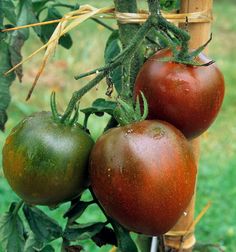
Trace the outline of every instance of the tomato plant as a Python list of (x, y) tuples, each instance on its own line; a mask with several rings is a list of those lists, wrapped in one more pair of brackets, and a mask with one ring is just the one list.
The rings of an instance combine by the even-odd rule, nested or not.
[(87, 173), (87, 165), (89, 154), (93, 144), (93, 140), (78, 124), (72, 125), (65, 125), (61, 123), (54, 122), (51, 112), (40, 112), (32, 115), (24, 119), (15, 127), (7, 138), (3, 150), (3, 170), (6, 178), (14, 191), (27, 203), (35, 205), (55, 205), (72, 199), (81, 194), (88, 184)]
[[(192, 114), (192, 121), (186, 116), (190, 113), (173, 111), (180, 116), (184, 124), (191, 123), (192, 128), (188, 131), (177, 125), (189, 138), (195, 136), (207, 128), (216, 115), (223, 98), (223, 80), (214, 64), (210, 68), (198, 67), (192, 59), (202, 51), (203, 46), (189, 53), (188, 44), (190, 36), (186, 31), (178, 28), (163, 17), (160, 10), (169, 8), (178, 9), (180, 5), (179, 0), (171, 1), (147, 0), (149, 16), (142, 25), (133, 14), (139, 12), (137, 0), (114, 0), (114, 7), (97, 8), (87, 4), (80, 6), (75, 0), (65, 4), (59, 1), (32, 0), (16, 1), (10, 0), (5, 3), (0, 2), (0, 100), (0, 129), (4, 131), (7, 118), (6, 110), (10, 102), (10, 91), (9, 87), (16, 77), (21, 81), (23, 74), (22, 64), (45, 48), (45, 53), (31, 89), (26, 99), (30, 99), (37, 82), (45, 67), (59, 45), (69, 49), (75, 41), (69, 32), (83, 22), (89, 19), (107, 28), (111, 33), (105, 46), (103, 66), (75, 76), (75, 80), (94, 75), (83, 87), (73, 92), (67, 105), (62, 114), (56, 109), (55, 92), (51, 97), (51, 112), (40, 112), (27, 117), (15, 127), (7, 138), (3, 150), (3, 168), (5, 176), (12, 188), (21, 199), (17, 203), (13, 202), (6, 213), (0, 217), (0, 242), (4, 251), (55, 251), (50, 243), (57, 239), (62, 239), (61, 252), (82, 250), (81, 240), (91, 240), (99, 246), (108, 244), (117, 246), (120, 252), (137, 252), (138, 248), (129, 233), (133, 231), (150, 235), (160, 235), (160, 251), (166, 250), (162, 242), (162, 234), (171, 228), (185, 209), (193, 194), (196, 174), (196, 164), (187, 140), (179, 130), (167, 122), (155, 120), (146, 120), (148, 103), (150, 110), (150, 118), (155, 113), (151, 95), (156, 103), (155, 90), (149, 89), (148, 76), (144, 76), (145, 85), (137, 83), (135, 91), (137, 99), (133, 98), (135, 80), (140, 69), (146, 69), (147, 64), (158, 64), (159, 70), (158, 81), (162, 81), (169, 71), (175, 69), (174, 76), (166, 83), (176, 88), (170, 99), (165, 96), (167, 103), (163, 105), (165, 110), (171, 110), (187, 101), (189, 106), (197, 112)], [(87, 131), (91, 113), (101, 118), (106, 112), (110, 117), (104, 130), (105, 134), (100, 137), (92, 151), (89, 168), (88, 164), (90, 152), (94, 143)], [(108, 100), (99, 97), (86, 108), (79, 108), (80, 101), (84, 95), (99, 84), (106, 79)], [(59, 224), (36, 205), (58, 206), (66, 201), (70, 201), (70, 206), (64, 214), (65, 222)], [(28, 27), (33, 27), (33, 31), (44, 45), (22, 61), (21, 51), (30, 34)], [(79, 219), (90, 204), (94, 204), (103, 212), (105, 221), (96, 221), (92, 223), (85, 223)], [(151, 59), (144, 63), (153, 53), (164, 48), (171, 48), (174, 61), (166, 62)], [(214, 88), (203, 88), (202, 81), (214, 80), (214, 73), (218, 73), (220, 77), (212, 86), (217, 86), (219, 92), (214, 93)], [(105, 17), (118, 19), (117, 26), (110, 26), (100, 19)], [(200, 77), (197, 87), (203, 90), (201, 96), (188, 81)], [(172, 55), (168, 50), (163, 50), (154, 55)], [(78, 117), (83, 113), (83, 126), (78, 125)], [(127, 17), (121, 13), (131, 13), (131, 22), (123, 19)], [(141, 90), (143, 110), (140, 106), (138, 95)], [(174, 94), (185, 98), (174, 104), (177, 99)], [(201, 54), (198, 59), (200, 63), (206, 63)], [(207, 69), (212, 69), (211, 73), (200, 74)], [(84, 188), (88, 188), (86, 196), (82, 197)], [(115, 99), (111, 100), (113, 92), (116, 88)], [(158, 92), (158, 99), (162, 97), (162, 93)], [(153, 77), (157, 71), (151, 71)], [(91, 185), (88, 175), (90, 170)], [(161, 88), (167, 90), (163, 83)]]
[[(136, 96), (142, 91), (148, 100), (149, 108), (149, 119), (158, 119), (167, 121), (174, 125), (184, 133), (190, 139), (198, 136), (208, 129), (215, 119), (219, 111), (223, 101), (224, 93), (224, 79), (222, 74), (215, 64), (211, 64), (206, 66), (199, 66), (187, 65), (175, 62), (165, 60), (173, 56), (172, 51), (168, 49), (164, 49), (159, 51), (147, 60), (140, 70), (136, 80), (134, 92)], [(201, 64), (205, 64), (210, 61), (206, 56), (201, 53), (197, 58), (197, 61)]]
[(128, 229), (132, 231), (149, 235), (159, 235), (168, 231), (177, 221), (180, 216), (187, 206), (193, 194), (195, 185), (196, 169), (195, 161), (185, 138), (180, 131), (168, 123), (161, 121), (143, 121), (121, 127), (115, 128), (108, 131), (98, 139), (92, 151), (90, 159), (90, 173), (91, 185), (95, 194), (109, 216), (117, 220)]

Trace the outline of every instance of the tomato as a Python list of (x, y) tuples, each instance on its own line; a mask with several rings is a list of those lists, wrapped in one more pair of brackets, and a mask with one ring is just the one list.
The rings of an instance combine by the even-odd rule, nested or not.
[(149, 120), (111, 129), (98, 139), (91, 152), (89, 173), (92, 188), (97, 198), (108, 215), (130, 230), (136, 232), (154, 236), (162, 234), (168, 231), (176, 222), (186, 208), (194, 192), (194, 188), (196, 175), (196, 167), (194, 158), (189, 145), (186, 139), (181, 132), (167, 122), (161, 121), (147, 121)]
[[(170, 49), (165, 49), (158, 52), (144, 63), (136, 79), (134, 93), (136, 97), (142, 90), (149, 104), (149, 119), (158, 119), (166, 121), (172, 124), (183, 132), (187, 138), (191, 139), (200, 135), (210, 126), (215, 119), (219, 111), (223, 101), (224, 93), (224, 78), (220, 71), (214, 63), (208, 66), (193, 66), (172, 62), (163, 61), (164, 58), (172, 56)], [(209, 62), (206, 56), (201, 53), (198, 58), (198, 61), (203, 64)]]
[(70, 200), (79, 195), (85, 188), (88, 184), (88, 174), (87, 167), (90, 151), (93, 145), (93, 141), (89, 135), (78, 125), (70, 126), (59, 123), (55, 123), (52, 118), (51, 113), (47, 112), (40, 112), (32, 115), (26, 118), (15, 127), (7, 138), (3, 150), (3, 169), (5, 176), (13, 190), (26, 202), (30, 204), (47, 205), (53, 205)]

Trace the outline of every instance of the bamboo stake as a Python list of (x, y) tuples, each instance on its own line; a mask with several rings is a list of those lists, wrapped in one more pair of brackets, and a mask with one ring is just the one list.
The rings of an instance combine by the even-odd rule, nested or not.
[[(192, 199), (188, 207), (181, 217), (177, 223), (171, 230), (168, 234), (174, 233), (178, 234), (179, 233), (183, 233), (185, 230), (190, 231), (190, 235), (189, 235), (183, 239), (183, 236), (179, 235), (179, 236), (165, 235), (166, 245), (172, 248), (178, 249), (178, 251), (191, 252), (193, 247), (196, 241), (194, 233), (194, 225), (191, 224), (194, 223), (194, 212), (195, 204), (196, 192)], [(209, 39), (211, 28), (211, 22), (207, 22), (203, 23), (194, 23), (188, 24), (188, 30), (191, 36), (190, 44), (190, 48), (194, 49), (205, 43)], [(181, 8), (180, 13), (188, 13), (208, 10), (212, 11), (213, 0), (181, 0)], [(200, 151), (199, 152), (200, 141), (200, 137), (190, 142), (192, 148), (195, 156), (196, 162), (198, 163)], [(180, 26), (184, 27), (184, 24), (180, 24)], [(191, 230), (186, 230), (190, 227), (191, 227)], [(205, 52), (206, 54), (207, 50), (206, 48)]]

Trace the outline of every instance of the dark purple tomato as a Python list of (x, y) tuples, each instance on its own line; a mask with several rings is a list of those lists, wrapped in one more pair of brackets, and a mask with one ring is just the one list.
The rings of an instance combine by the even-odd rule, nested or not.
[[(183, 132), (186, 137), (190, 139), (198, 136), (208, 129), (208, 128), (216, 118), (222, 104), (224, 95), (224, 79), (222, 74), (215, 64), (212, 64), (208, 66), (193, 66), (172, 62), (163, 61), (163, 59), (172, 55), (171, 51), (167, 49), (159, 51), (153, 56), (147, 60), (140, 70), (136, 80), (134, 92), (136, 96), (142, 91), (147, 99), (149, 107), (149, 114), (148, 119), (158, 119), (166, 121), (172, 124)], [(198, 61), (203, 64), (209, 62), (209, 60), (204, 54), (199, 54)]]
[(125, 126), (111, 129), (98, 139), (91, 152), (89, 173), (92, 187), (96, 196), (107, 214), (131, 231), (153, 236), (162, 234), (168, 231), (176, 222), (186, 208), (191, 199), (194, 192), (196, 173), (196, 168), (195, 161), (188, 142), (181, 132), (167, 122), (159, 121), (142, 121)]

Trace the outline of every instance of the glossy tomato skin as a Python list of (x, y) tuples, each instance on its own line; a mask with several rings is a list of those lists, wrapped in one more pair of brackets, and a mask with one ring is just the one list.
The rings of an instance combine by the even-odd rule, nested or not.
[(25, 201), (30, 204), (45, 205), (53, 205), (67, 201), (79, 195), (84, 190), (88, 183), (88, 170), (87, 172), (88, 159), (93, 143), (91, 137), (78, 126), (66, 126), (62, 124), (54, 122), (50, 112), (40, 112), (32, 115), (26, 118), (15, 127), (7, 138), (3, 150), (3, 169), (5, 176), (13, 190)]
[(89, 173), (92, 187), (97, 198), (107, 213), (128, 229), (132, 231), (149, 235), (159, 235), (165, 233), (175, 224), (182, 213), (186, 208), (194, 192), (194, 188), (196, 175), (196, 167), (194, 158), (187, 141), (181, 132), (171, 125), (162, 121), (143, 121), (122, 127), (111, 129), (98, 139), (91, 152)]
[[(147, 99), (149, 106), (149, 119), (158, 119), (166, 121), (172, 124), (183, 132), (186, 137), (190, 139), (198, 136), (204, 132), (212, 123), (215, 119), (219, 111), (223, 101), (224, 93), (224, 80), (223, 76), (215, 64), (207, 66), (189, 66), (173, 62), (165, 62), (161, 60), (172, 55), (170, 50), (165, 49), (158, 52), (153, 56), (147, 60), (140, 70), (136, 80), (134, 92), (136, 96), (142, 91)], [(200, 54), (197, 60), (201, 63), (206, 63), (210, 61), (205, 55)]]

